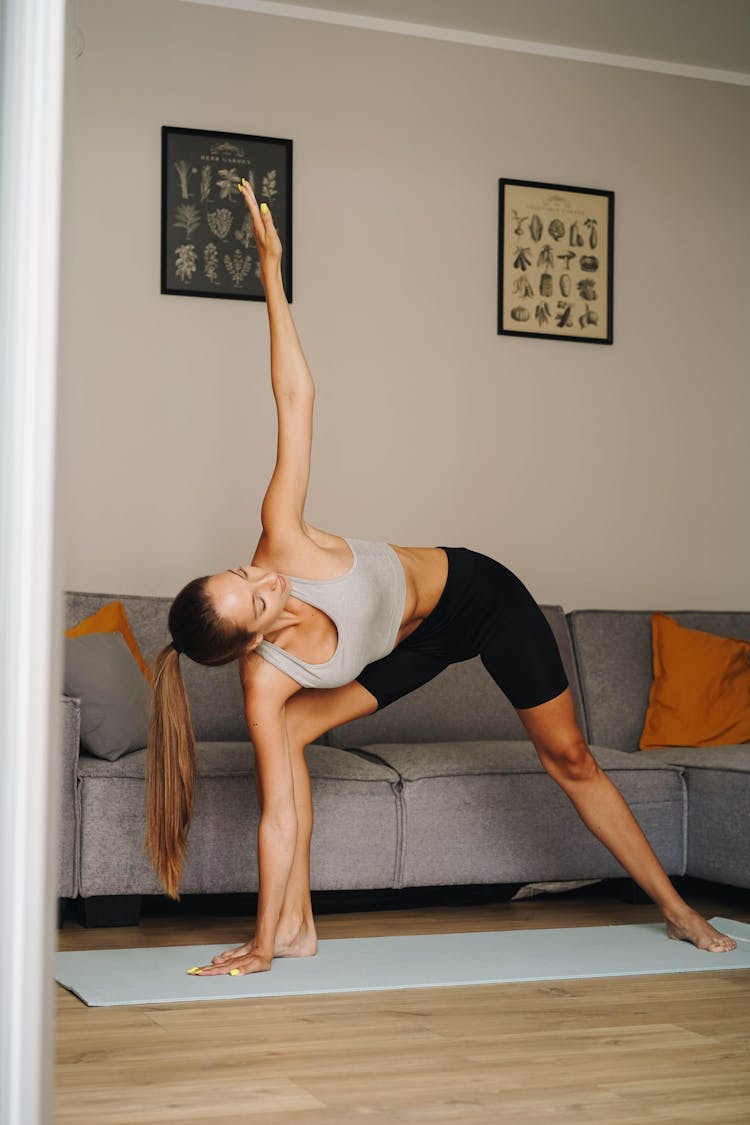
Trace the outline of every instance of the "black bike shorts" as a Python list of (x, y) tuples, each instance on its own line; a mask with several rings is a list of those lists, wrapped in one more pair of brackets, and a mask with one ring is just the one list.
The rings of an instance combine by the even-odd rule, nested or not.
[(387, 656), (368, 665), (356, 679), (377, 699), (379, 710), (429, 681), (451, 664), (480, 656), (484, 666), (516, 710), (531, 708), (555, 698), (567, 688), (569, 683), (552, 629), (530, 592), (515, 574), (495, 560), (466, 548), (442, 548), (449, 558), (447, 583), (432, 613)]

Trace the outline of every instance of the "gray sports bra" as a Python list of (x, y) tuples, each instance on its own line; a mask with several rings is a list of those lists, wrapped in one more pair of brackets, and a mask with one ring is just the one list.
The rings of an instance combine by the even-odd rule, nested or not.
[(353, 682), (366, 665), (387, 655), (395, 646), (405, 607), (406, 583), (402, 565), (395, 551), (387, 543), (345, 538), (353, 554), (353, 563), (349, 571), (340, 577), (326, 580), (311, 580), (287, 576), (294, 597), (321, 610), (331, 618), (338, 632), (338, 646), (332, 658), (324, 663), (310, 664), (266, 640), (261, 641), (255, 651), (271, 664), (288, 675), (303, 687), (332, 688)]

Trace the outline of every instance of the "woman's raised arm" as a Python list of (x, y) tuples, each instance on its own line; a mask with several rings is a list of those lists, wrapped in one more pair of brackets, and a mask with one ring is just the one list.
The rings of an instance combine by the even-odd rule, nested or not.
[(265, 291), (270, 333), (272, 387), (278, 413), (278, 436), (276, 464), (262, 505), (261, 516), (264, 534), (275, 542), (305, 533), (304, 510), (309, 480), (312, 439), (312, 421), (315, 392), (313, 380), (299, 340), (283, 287), (281, 271), (281, 243), (268, 208), (264, 203), (260, 208), (249, 185), (244, 180), (241, 189), (251, 214), (256, 244), (260, 255), (261, 276)]

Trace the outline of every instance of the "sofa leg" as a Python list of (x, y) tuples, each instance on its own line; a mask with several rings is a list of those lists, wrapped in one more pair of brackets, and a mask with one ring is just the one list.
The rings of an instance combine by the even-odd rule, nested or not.
[(75, 900), (79, 924), (87, 928), (119, 926), (137, 926), (140, 922), (142, 903), (142, 895), (115, 895), (111, 896), (91, 896)]
[(624, 878), (609, 879), (608, 884), (609, 888), (618, 900), (627, 903), (635, 905), (648, 904), (653, 906), (653, 901), (632, 878), (626, 877)]
[(62, 930), (63, 926), (68, 904), (70, 900), (64, 897), (58, 897), (58, 913), (57, 930)]

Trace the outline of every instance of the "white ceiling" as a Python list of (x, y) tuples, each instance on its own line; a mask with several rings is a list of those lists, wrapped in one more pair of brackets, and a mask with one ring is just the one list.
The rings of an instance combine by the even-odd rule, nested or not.
[(378, 20), (452, 30), (459, 34), (463, 33), (622, 57), (626, 59), (655, 60), (668, 64), (726, 72), (726, 80), (742, 82), (743, 76), (750, 82), (750, 0), (284, 0), (196, 0), (200, 2), (284, 15), (333, 19), (338, 12), (343, 23), (355, 21), (366, 26)]

